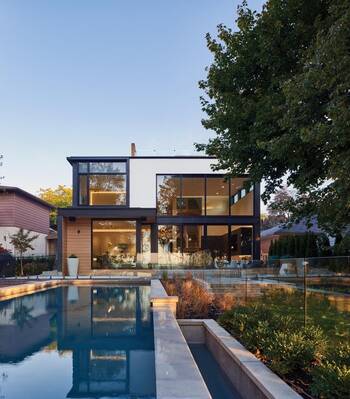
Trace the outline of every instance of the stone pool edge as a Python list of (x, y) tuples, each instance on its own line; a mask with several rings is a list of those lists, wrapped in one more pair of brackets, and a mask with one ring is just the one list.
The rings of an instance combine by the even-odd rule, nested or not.
[(177, 297), (168, 296), (164, 288), (158, 279), (151, 279), (151, 292), (150, 299), (153, 313), (155, 356), (156, 385), (157, 399), (211, 399), (211, 396), (185, 339), (175, 317), (176, 309)]
[(225, 330), (215, 321), (211, 319), (203, 319), (199, 320), (189, 319), (180, 319), (177, 320), (186, 340), (190, 344), (205, 344), (208, 348), (222, 369), (233, 385), (244, 399), (256, 398), (261, 399), (301, 399), (301, 396), (266, 366)]
[(107, 279), (101, 278), (97, 279), (64, 279), (34, 280), (30, 280), (24, 283), (2, 287), (0, 289), (0, 301), (7, 300), (42, 291), (52, 288), (63, 286), (75, 285), (77, 286), (105, 284), (109, 285), (112, 284), (126, 285), (131, 284), (150, 284), (151, 279), (147, 278), (127, 277), (129, 278), (117, 279)]

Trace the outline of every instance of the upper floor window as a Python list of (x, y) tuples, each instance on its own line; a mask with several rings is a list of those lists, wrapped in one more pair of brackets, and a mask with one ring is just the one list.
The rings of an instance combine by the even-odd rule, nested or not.
[(254, 208), (253, 185), (244, 186), (249, 177), (243, 177), (226, 179), (222, 176), (214, 175), (190, 176), (192, 175), (157, 175), (157, 211), (159, 215), (175, 216), (179, 215), (184, 216), (200, 216), (204, 215), (219, 216), (224, 216), (228, 215), (235, 216), (252, 216), (254, 213)]
[(98, 205), (125, 206), (127, 202), (127, 189), (126, 166), (126, 162), (122, 161), (118, 162), (81, 162), (78, 164), (79, 182), (79, 205)]

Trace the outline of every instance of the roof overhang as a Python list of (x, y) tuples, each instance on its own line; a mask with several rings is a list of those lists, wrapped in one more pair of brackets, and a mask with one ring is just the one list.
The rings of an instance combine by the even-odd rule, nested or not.
[(156, 218), (156, 208), (126, 208), (104, 207), (69, 207), (67, 208), (58, 208), (58, 215), (64, 217), (87, 218), (124, 219), (140, 219), (145, 222), (154, 222)]

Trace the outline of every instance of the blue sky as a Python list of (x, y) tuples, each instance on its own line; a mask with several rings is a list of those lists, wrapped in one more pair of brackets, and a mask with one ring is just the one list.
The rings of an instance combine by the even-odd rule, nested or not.
[[(71, 169), (65, 158), (70, 155), (129, 155), (130, 142), (136, 142), (139, 155), (194, 154), (193, 143), (206, 141), (210, 134), (201, 125), (202, 114), (200, 109), (198, 81), (205, 76), (205, 67), (211, 63), (211, 56), (206, 47), (205, 33), (215, 34), (219, 22), (234, 27), (238, 0), (65, 0), (1, 0), (0, 5), (0, 154), (4, 154), (4, 164), (0, 171), (5, 177), (2, 184), (18, 186), (35, 194), (42, 187), (53, 187), (59, 184), (71, 185)], [(264, 1), (252, 0), (248, 4), (259, 11)]]

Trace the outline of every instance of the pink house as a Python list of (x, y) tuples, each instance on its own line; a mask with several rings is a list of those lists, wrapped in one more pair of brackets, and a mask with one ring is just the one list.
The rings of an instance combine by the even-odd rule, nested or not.
[(52, 230), (50, 230), (50, 220), (49, 216), (50, 212), (53, 208), (50, 204), (35, 196), (17, 187), (4, 186), (0, 186), (0, 245), (11, 252), (16, 255), (13, 247), (10, 243), (10, 236), (18, 231), (19, 227), (30, 231), (39, 237), (32, 243), (34, 250), (30, 250), (26, 255), (47, 255), (52, 254), (53, 246), (50, 242), (50, 237), (52, 237)]

